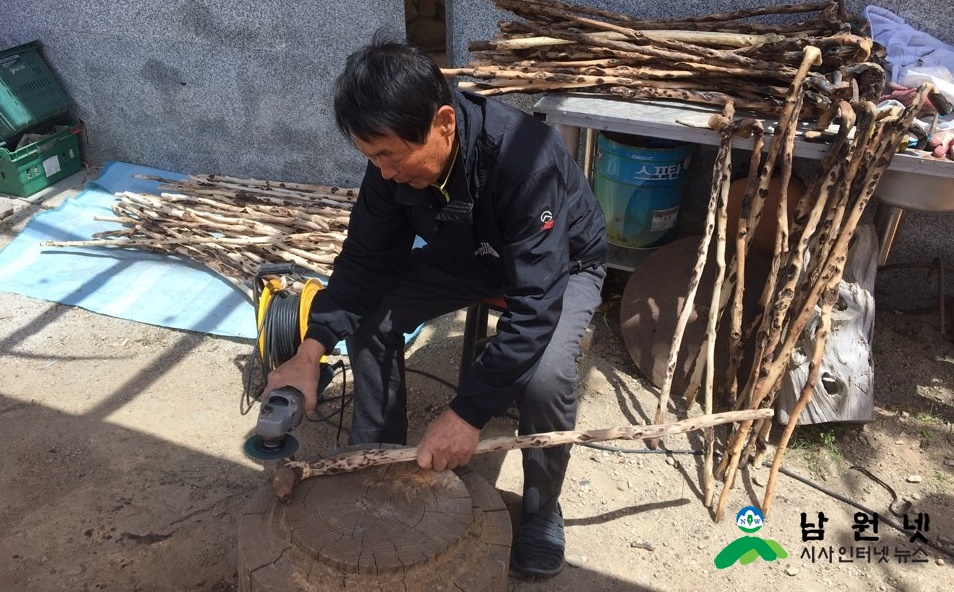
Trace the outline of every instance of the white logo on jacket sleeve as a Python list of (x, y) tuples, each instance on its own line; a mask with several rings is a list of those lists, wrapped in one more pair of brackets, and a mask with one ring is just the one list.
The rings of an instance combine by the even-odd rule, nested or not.
[(550, 211), (545, 211), (541, 214), (540, 219), (542, 223), (541, 230), (548, 230), (552, 229), (554, 225), (553, 216)]
[(498, 253), (489, 243), (485, 242), (480, 242), (478, 248), (475, 252), (475, 256), (490, 256), (498, 258), (500, 257)]

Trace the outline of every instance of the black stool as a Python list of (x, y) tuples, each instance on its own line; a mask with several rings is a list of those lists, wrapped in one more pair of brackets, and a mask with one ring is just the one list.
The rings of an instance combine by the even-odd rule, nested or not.
[(479, 302), (468, 307), (465, 320), (462, 350), (459, 372), (458, 385), (462, 381), (465, 373), (479, 354), (488, 335), (488, 322), (490, 309), (501, 313), (507, 309), (506, 301), (502, 298), (491, 298)]

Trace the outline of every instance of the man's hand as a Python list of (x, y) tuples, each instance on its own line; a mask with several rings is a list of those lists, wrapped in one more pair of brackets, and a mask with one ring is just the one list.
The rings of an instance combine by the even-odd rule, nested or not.
[(432, 422), (428, 427), (418, 447), (417, 463), (423, 469), (432, 469), (436, 471), (442, 471), (446, 469), (453, 469), (467, 464), (478, 443), (480, 430), (468, 423), (451, 410), (447, 410)]
[(305, 339), (301, 344), (293, 357), (269, 373), (268, 380), (263, 392), (263, 394), (284, 386), (292, 386), (303, 393), (305, 401), (305, 412), (309, 417), (313, 416), (317, 405), (317, 392), (319, 380), (319, 362), (324, 353), (324, 346), (314, 339)]

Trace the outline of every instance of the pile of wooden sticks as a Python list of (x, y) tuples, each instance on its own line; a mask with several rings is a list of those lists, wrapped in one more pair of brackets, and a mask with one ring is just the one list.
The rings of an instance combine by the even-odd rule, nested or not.
[(333, 262), (345, 238), (351, 209), (358, 190), (305, 184), (281, 183), (213, 175), (199, 175), (180, 180), (145, 177), (162, 183), (159, 195), (127, 192), (120, 194), (113, 208), (116, 217), (96, 219), (117, 222), (122, 228), (98, 233), (89, 241), (47, 242), (47, 246), (99, 246), (143, 250), (185, 257), (203, 264), (217, 272), (252, 298), (252, 284), (259, 266), (268, 263), (293, 263), (303, 270), (325, 275), (331, 275)]
[[(790, 228), (786, 192), (792, 173), (793, 150), (800, 103), (804, 99), (805, 73), (822, 58), (818, 49), (810, 46), (804, 49), (803, 63), (792, 84), (770, 145), (763, 154), (763, 125), (759, 119), (736, 119), (731, 102), (710, 124), (721, 133), (721, 145), (713, 168), (713, 180), (704, 235), (684, 308), (678, 321), (655, 421), (665, 419), (681, 340), (707, 260), (710, 242), (716, 237), (716, 283), (711, 298), (706, 340), (693, 366), (694, 372), (686, 393), (687, 405), (692, 405), (700, 388), (705, 389), (704, 411), (713, 412), (715, 390), (722, 394), (721, 400), (735, 409), (772, 408), (798, 340), (814, 315), (819, 317), (813, 333), (810, 371), (776, 449), (762, 507), (763, 514), (770, 510), (779, 468), (799, 416), (811, 399), (819, 374), (825, 345), (852, 236), (879, 181), (933, 88), (928, 83), (919, 88), (912, 105), (879, 111), (871, 101), (839, 102), (833, 121), (838, 131), (819, 171), (798, 203)], [(720, 519), (739, 467), (759, 464), (767, 449), (772, 420), (745, 421), (734, 427), (718, 467), (713, 470), (714, 434), (707, 429), (704, 486), (707, 506), (712, 502), (715, 477), (725, 481), (714, 516)], [(765, 286), (744, 286), (746, 256), (761, 216), (771, 177), (780, 168), (782, 189), (777, 211), (765, 213), (775, 217), (778, 227), (770, 274)], [(742, 137), (754, 137), (754, 147), (736, 236), (726, 237), (728, 192), (733, 140)], [(743, 327), (743, 290), (756, 288), (761, 294), (753, 323)], [(715, 376), (714, 348), (729, 348), (729, 369)], [(716, 344), (718, 322), (730, 322), (729, 342)], [(742, 364), (744, 341), (755, 341), (755, 354), (749, 364)], [(734, 241), (734, 255), (726, 265), (727, 241)], [(746, 375), (738, 370), (746, 365), (752, 368)]]
[[(499, 34), (493, 39), (470, 44), (474, 58), (467, 68), (443, 69), (445, 75), (474, 79), (460, 82), (458, 87), (489, 95), (567, 90), (606, 94), (635, 99), (671, 99), (721, 106), (731, 101), (737, 109), (778, 116), (801, 59), (803, 49), (809, 45), (820, 49), (822, 60), (805, 75), (803, 115), (824, 113), (840, 100), (878, 100), (885, 86), (885, 72), (872, 60), (873, 40), (856, 32), (859, 27), (838, 2), (774, 6), (675, 20), (645, 20), (597, 9), (544, 0), (490, 0), (499, 8), (520, 16), (523, 20), (499, 22)], [(764, 25), (748, 22), (753, 17), (811, 17), (797, 23)]]
[[(486, 95), (567, 91), (618, 96), (629, 99), (670, 99), (717, 106), (723, 111), (709, 123), (722, 137), (715, 163), (707, 219), (693, 275), (672, 342), (655, 421), (665, 423), (683, 334), (693, 309), (699, 281), (709, 260), (717, 266), (715, 287), (700, 306), (709, 309), (706, 339), (695, 361), (685, 403), (693, 405), (700, 391), (704, 392), (703, 412), (710, 414), (718, 409), (752, 410), (772, 408), (800, 336), (808, 329), (815, 351), (797, 353), (811, 358), (810, 372), (776, 450), (761, 510), (768, 514), (784, 453), (800, 414), (813, 396), (852, 235), (879, 181), (933, 88), (924, 84), (908, 108), (875, 109), (885, 87), (885, 71), (875, 62), (877, 49), (840, 2), (775, 6), (676, 20), (645, 20), (598, 9), (542, 0), (490, 0), (523, 20), (500, 22), (496, 38), (471, 44), (474, 59), (467, 68), (444, 69), (446, 75), (472, 79), (458, 86)], [(760, 462), (768, 448), (772, 419), (742, 420), (728, 434), (720, 461), (716, 467), (714, 429), (705, 430), (706, 456), (702, 482), (707, 505), (713, 504), (716, 478), (725, 481), (713, 514), (720, 520), (739, 468)], [(791, 178), (796, 132), (803, 121), (824, 132), (832, 142), (819, 170), (789, 220), (786, 192)], [(745, 262), (774, 175), (781, 175), (778, 210), (764, 213), (777, 221), (777, 234), (769, 278), (764, 286), (744, 286)], [(740, 138), (754, 138), (748, 179), (736, 236), (726, 236), (728, 194), (733, 142)], [(743, 316), (743, 293), (748, 288), (762, 294), (753, 315)], [(715, 369), (715, 348), (729, 351), (729, 368)], [(716, 343), (720, 322), (731, 326), (727, 343)], [(770, 146), (766, 147), (765, 129), (761, 116), (773, 124)], [(743, 361), (744, 344), (755, 342), (754, 357)], [(751, 18), (770, 16), (774, 24), (754, 24)], [(802, 20), (779, 25), (785, 18)], [(742, 318), (755, 318), (744, 327)], [(654, 448), (659, 439), (646, 440)]]

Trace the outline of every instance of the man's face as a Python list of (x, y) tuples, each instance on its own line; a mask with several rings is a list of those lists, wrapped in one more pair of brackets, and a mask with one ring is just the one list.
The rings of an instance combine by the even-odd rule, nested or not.
[[(453, 109), (449, 107), (442, 107), (435, 116), (428, 135), (423, 144), (409, 142), (392, 133), (375, 137), (367, 141), (354, 138), (353, 142), (356, 148), (372, 162), (380, 171), (384, 179), (410, 185), (417, 189), (423, 189), (436, 182), (448, 163), (453, 146), (454, 132)], [(451, 115), (449, 119), (447, 109)]]

